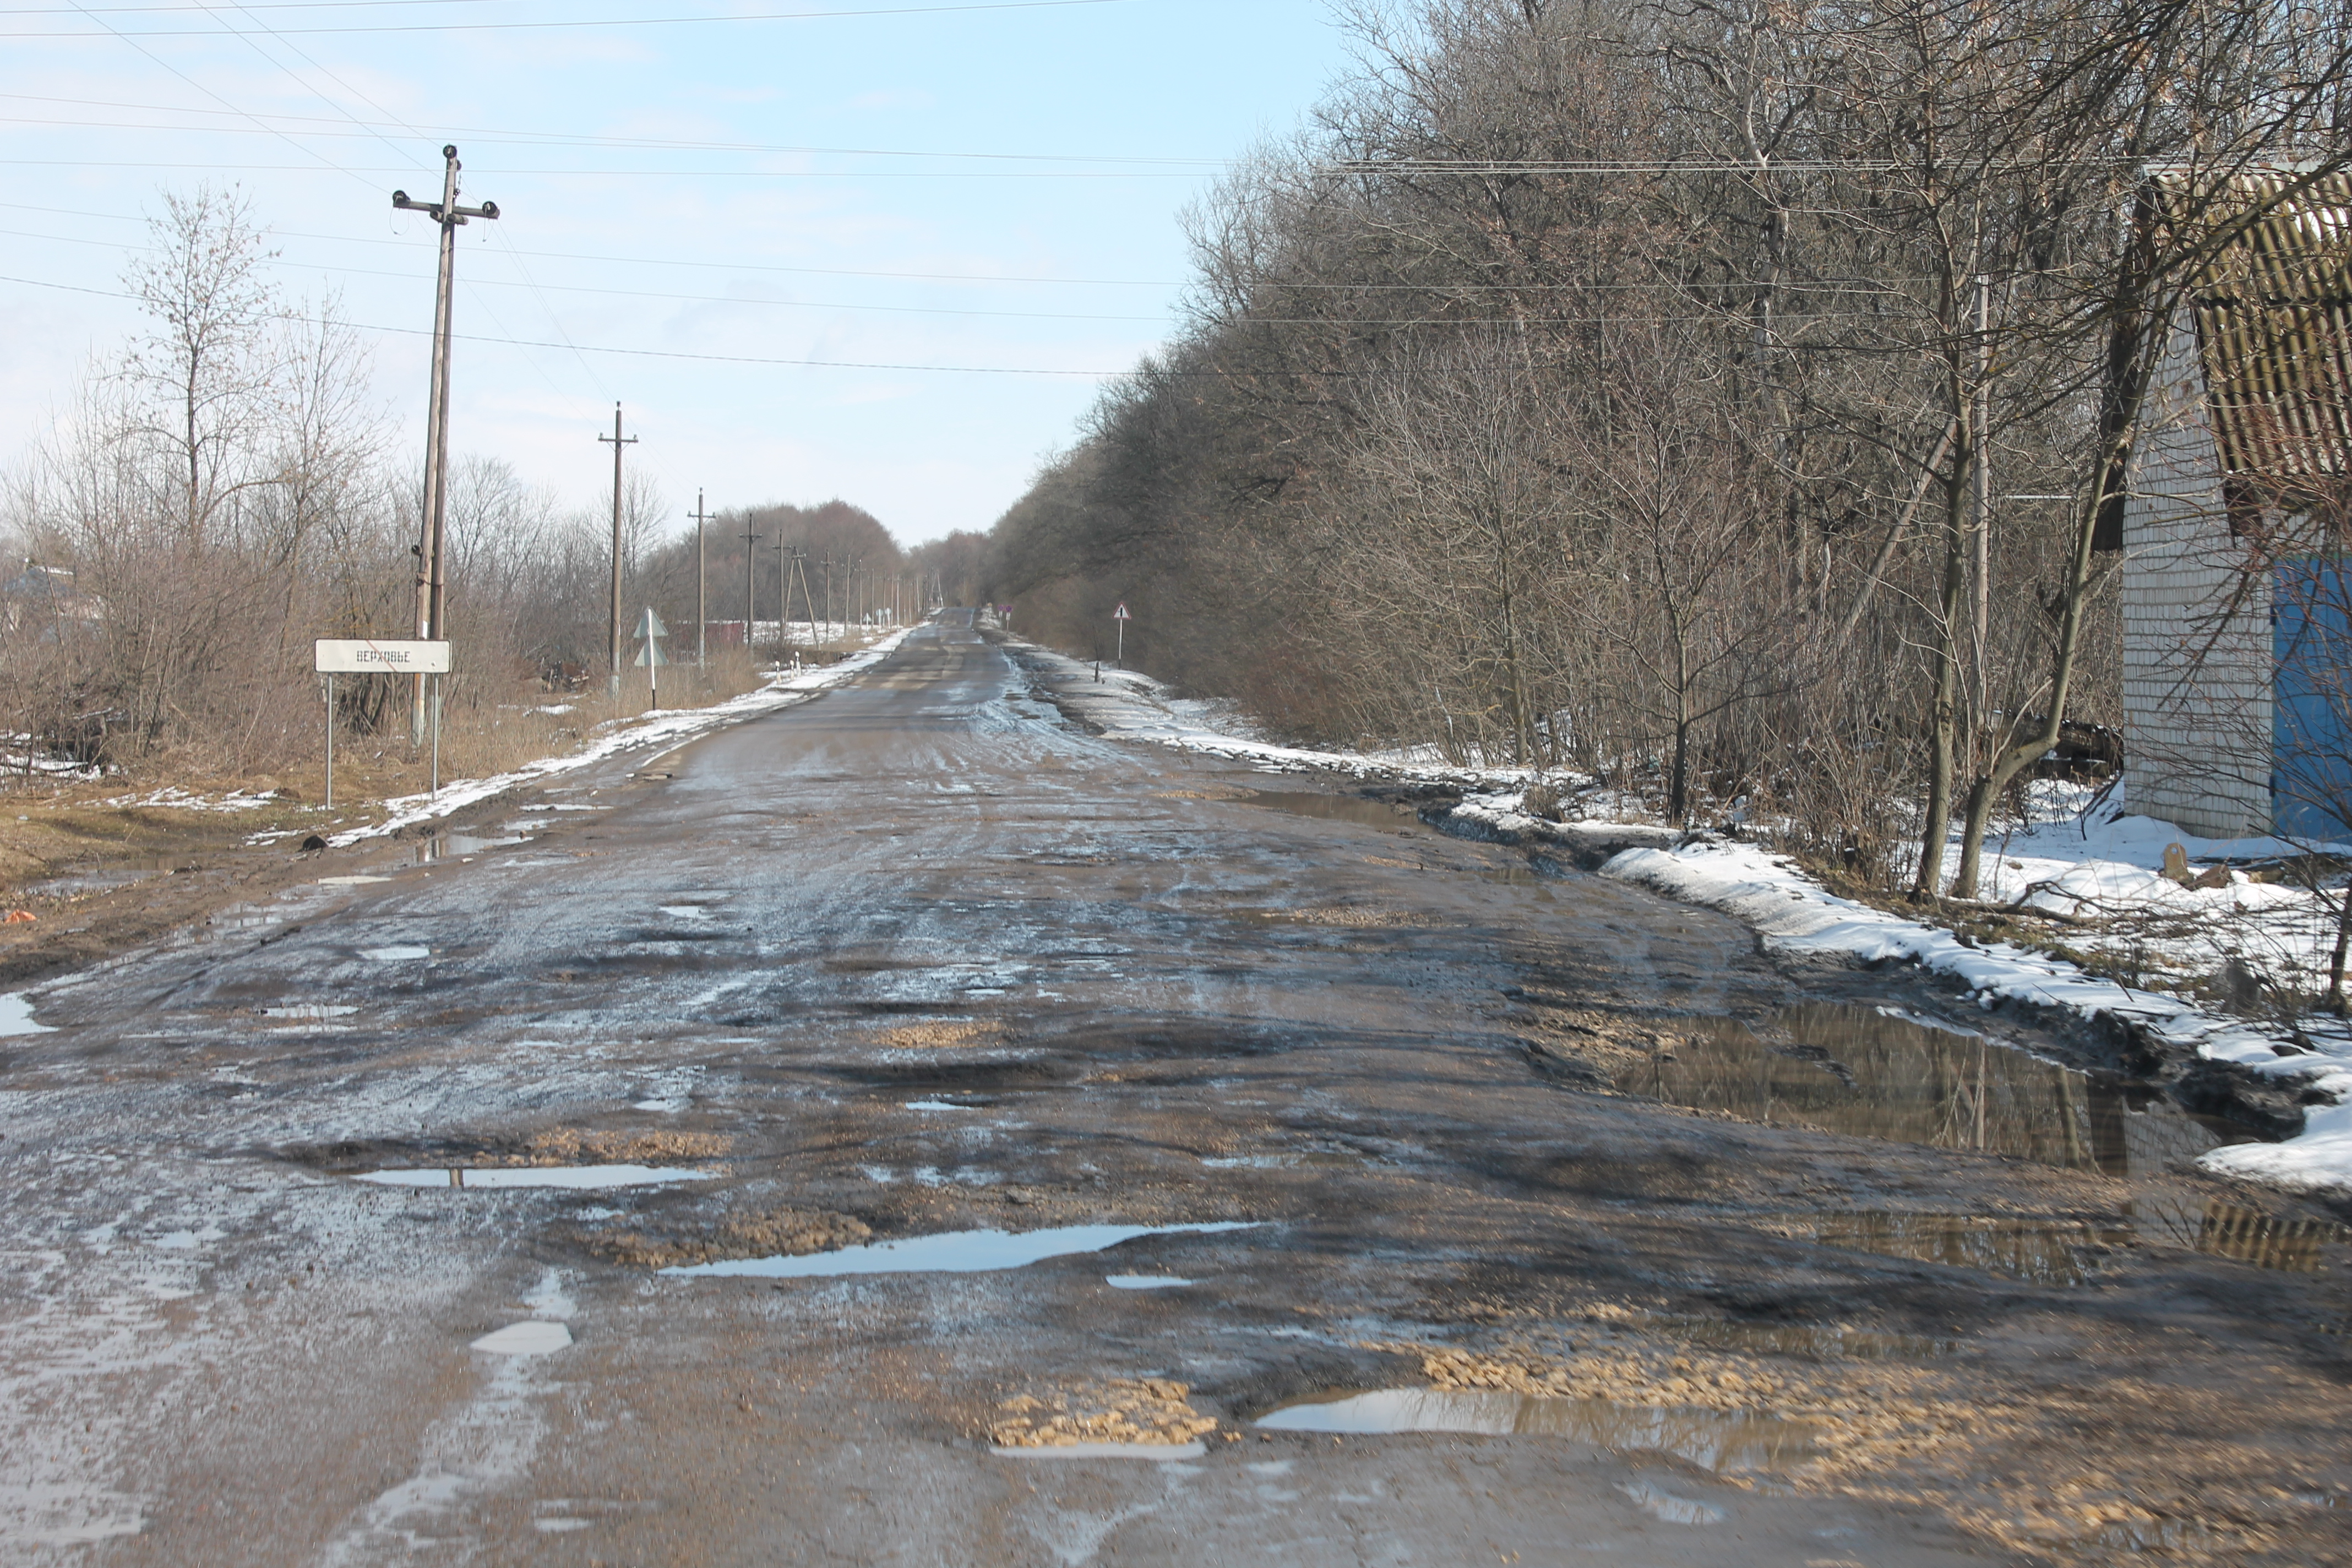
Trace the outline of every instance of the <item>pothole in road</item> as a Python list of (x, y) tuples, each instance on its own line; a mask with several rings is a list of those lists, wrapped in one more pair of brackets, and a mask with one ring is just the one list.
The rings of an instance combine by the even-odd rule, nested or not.
[(1220, 1233), (1254, 1228), (1262, 1222), (1214, 1222), (1159, 1226), (1092, 1225), (1014, 1232), (988, 1229), (933, 1234), (809, 1255), (761, 1257), (665, 1268), (662, 1272), (676, 1276), (794, 1278), (926, 1272), (971, 1273), (1010, 1270), (1052, 1258), (1098, 1252), (1139, 1237)]
[(399, 1168), (358, 1173), (353, 1179), (376, 1184), (404, 1187), (445, 1187), (480, 1190), (534, 1188), (596, 1190), (716, 1180), (721, 1173), (696, 1169), (622, 1164), (571, 1166)]
[(1796, 1052), (1776, 1047), (1738, 1020), (1717, 1019), (1613, 1075), (1617, 1089), (1755, 1121), (2000, 1155), (2116, 1176), (2147, 1176), (2224, 1142), (2252, 1140), (2243, 1129), (2177, 1111), (2156, 1093), (2050, 1063), (1988, 1037), (1954, 1031), (1879, 1007), (1812, 1003), (1786, 1010), (1771, 1021), (1794, 1042)]
[(1267, 1430), (1356, 1435), (1442, 1432), (1562, 1437), (1603, 1449), (1667, 1453), (1715, 1472), (1787, 1468), (1816, 1455), (1818, 1428), (1812, 1424), (1745, 1412), (1630, 1405), (1602, 1399), (1537, 1395), (1504, 1391), (1390, 1388), (1363, 1392), (1339, 1392), (1286, 1405), (1258, 1418), (1253, 1425)]

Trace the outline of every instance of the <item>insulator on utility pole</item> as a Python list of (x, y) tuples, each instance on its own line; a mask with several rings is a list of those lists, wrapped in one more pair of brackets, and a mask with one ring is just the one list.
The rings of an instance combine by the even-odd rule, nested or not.
[(622, 437), (622, 405), (616, 400), (613, 437), (597, 436), (599, 443), (609, 441), (614, 447), (613, 499), (613, 535), (609, 614), (609, 694), (617, 703), (621, 689), (623, 555), (623, 448), (639, 438)]
[[(472, 208), (458, 205), (460, 163), (455, 144), (444, 144), (445, 177), (443, 196), (439, 203), (419, 203), (399, 189), (391, 194), (394, 209), (424, 212), (438, 225), (438, 270), (428, 406), (424, 505), (417, 554), (417, 637), (421, 640), (444, 641), (447, 437), (456, 228), (476, 216), (493, 221), (501, 216), (495, 201)], [(427, 728), (425, 676), (418, 675), (412, 715), (412, 742), (422, 743)], [(437, 707), (437, 683), (433, 700)]]

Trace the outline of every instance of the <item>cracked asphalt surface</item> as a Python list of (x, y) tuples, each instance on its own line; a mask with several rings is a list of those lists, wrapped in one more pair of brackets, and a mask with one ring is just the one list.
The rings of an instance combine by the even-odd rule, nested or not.
[[(1001, 649), (952, 614), (869, 673), (814, 701), (498, 808), (436, 847), (399, 849), (37, 991), (38, 1034), (0, 1037), (0, 1562), (121, 1564), (1467, 1563), (1839, 1565), (2147, 1560), (2319, 1563), (2349, 1558), (2341, 1250), (2320, 1228), (2313, 1270), (2253, 1267), (2149, 1222), (2235, 1197), (2177, 1168), (2119, 1176), (1735, 1121), (1604, 1091), (1611, 1062), (1660, 1047), (1679, 1019), (1766, 1016), (1803, 1000), (1946, 1004), (1912, 977), (1778, 968), (1728, 920), (1426, 829), (1409, 813), (1354, 798), (1319, 816), (1255, 802), (1266, 776), (1088, 737)], [(1003, 1271), (795, 1279), (677, 1277), (651, 1266), (958, 1231), (1214, 1223), (1251, 1228), (1162, 1234)], [(1255, 1417), (1302, 1396), (1427, 1384), (1582, 1399), (1580, 1435), (1346, 1434), (1260, 1430)], [(2096, 1260), (2063, 1283), (1823, 1242), (1824, 1219), (1859, 1209), (2079, 1227)], [(1121, 1394), (1214, 1423), (1196, 1458), (1034, 1457), (998, 1451), (1011, 1410), (1109, 1411)], [(373, 1186), (357, 1173), (562, 1159), (677, 1166), (699, 1179), (600, 1191)], [(1785, 1461), (1726, 1469), (1703, 1434), (1736, 1422), (1794, 1422), (1809, 1436)], [(530, 1356), (469, 1350), (477, 1338), (524, 1321), (562, 1323), (569, 1346)], [(1662, 1447), (1635, 1430), (1662, 1409), (1703, 1436)], [(1185, 1282), (1118, 1289), (1112, 1273)]]

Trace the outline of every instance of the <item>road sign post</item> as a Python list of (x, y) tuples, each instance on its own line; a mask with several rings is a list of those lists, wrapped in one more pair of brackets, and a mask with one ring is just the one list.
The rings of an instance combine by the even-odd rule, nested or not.
[(667, 628), (655, 611), (649, 606), (643, 611), (635, 634), (644, 645), (635, 662), (638, 667), (648, 668), (653, 710), (658, 710), (658, 670), (667, 660), (662, 650), (659, 639), (667, 635)]
[(1128, 608), (1124, 602), (1120, 602), (1115, 610), (1114, 618), (1118, 627), (1118, 651), (1114, 667), (1123, 668), (1123, 644), (1125, 625), (1131, 618)]
[(438, 679), (451, 668), (450, 644), (445, 640), (399, 639), (318, 639), (314, 647), (314, 669), (326, 677), (326, 807), (333, 805), (334, 676), (339, 673), (405, 675), (418, 678), (421, 696), (424, 676), (435, 677), (430, 706), (432, 756), (431, 790), (437, 795), (439, 721)]

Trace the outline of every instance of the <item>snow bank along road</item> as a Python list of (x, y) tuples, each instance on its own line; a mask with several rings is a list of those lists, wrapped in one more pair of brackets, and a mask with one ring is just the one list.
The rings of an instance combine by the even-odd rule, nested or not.
[(1728, 919), (1422, 830), (1409, 814), (1080, 733), (968, 626), (945, 625), (819, 700), (700, 740), (625, 782), (609, 773), (472, 826), (482, 843), (303, 892), (33, 994), (31, 1017), (0, 1017), (0, 1562), (122, 1564), (1395, 1563), (1872, 1563), (2137, 1560), (2318, 1563), (2351, 1557), (2342, 1231), (2289, 1199), (2237, 1193), (2193, 1169), (2213, 1130), (1948, 1026), (1963, 1013), (1915, 978), (1774, 967)]

